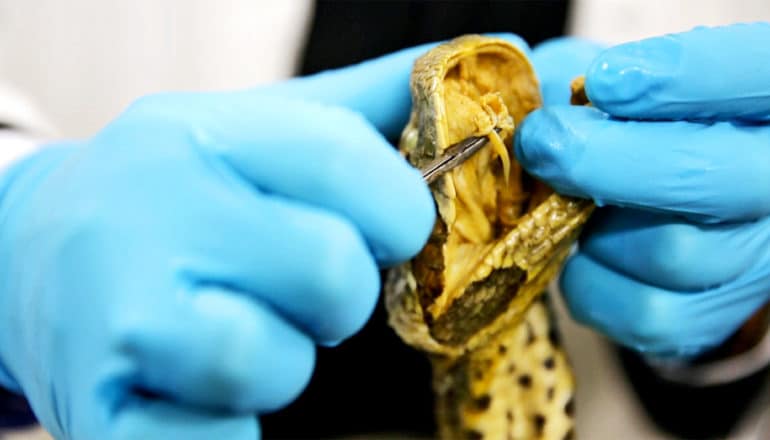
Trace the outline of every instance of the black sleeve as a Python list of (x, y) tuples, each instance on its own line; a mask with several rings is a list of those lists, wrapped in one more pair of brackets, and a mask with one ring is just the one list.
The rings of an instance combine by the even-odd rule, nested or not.
[(512, 32), (521, 36), (532, 46), (546, 39), (560, 35), (564, 32), (567, 10), (567, 0), (522, 0), (500, 1), (479, 0), (473, 1), (461, 0), (457, 1), (317, 1), (312, 27), (304, 52), (304, 59), (300, 73), (307, 74), (350, 64), (423, 43), (445, 40), (467, 33)]
[(21, 396), (9, 392), (0, 387), (0, 438), (2, 438), (2, 431), (6, 429), (21, 428), (33, 424), (36, 420), (26, 400)]

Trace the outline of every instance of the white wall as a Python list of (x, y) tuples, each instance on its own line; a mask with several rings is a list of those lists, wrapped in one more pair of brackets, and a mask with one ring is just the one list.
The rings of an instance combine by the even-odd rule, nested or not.
[[(312, 10), (311, 0), (0, 0), (0, 82), (8, 82), (28, 97), (45, 113), (64, 136), (87, 136), (100, 128), (136, 97), (152, 92), (170, 90), (208, 90), (246, 87), (286, 77), (293, 72)], [(714, 24), (738, 21), (770, 19), (770, 0), (575, 0), (570, 29), (575, 34), (608, 42), (620, 42), (664, 32), (684, 30), (698, 24)]]
[(604, 42), (614, 44), (650, 37), (667, 33), (686, 31), (696, 26), (715, 26), (739, 22), (770, 21), (770, 0), (572, 0), (572, 9), (568, 30), (571, 34)]
[(0, 78), (16, 87), (42, 109), (65, 137), (90, 135), (110, 120), (136, 97), (150, 92), (182, 89), (193, 90), (239, 88), (270, 81), (290, 75), (297, 61), (296, 49), (302, 45), (304, 32), (311, 14), (312, 1), (306, 0), (0, 0)]

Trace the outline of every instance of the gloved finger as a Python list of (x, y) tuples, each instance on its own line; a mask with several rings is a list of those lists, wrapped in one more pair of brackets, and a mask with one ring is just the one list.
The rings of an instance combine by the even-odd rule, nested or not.
[[(125, 114), (101, 134), (129, 144), (147, 139), (135, 139), (137, 127), (176, 124), (184, 129), (172, 131), (171, 135), (185, 137), (169, 141), (194, 145), (213, 166), (224, 177), (245, 179), (249, 185), (270, 193), (335, 212), (350, 220), (361, 232), (380, 263), (388, 265), (410, 258), (422, 248), (435, 220), (434, 204), (430, 193), (419, 172), (405, 161), (377, 131), (359, 114), (343, 108), (279, 97), (258, 97), (248, 92), (203, 94), (163, 94), (144, 97), (132, 105)], [(157, 142), (162, 145), (166, 140), (158, 138)]]
[[(411, 103), (409, 88), (409, 79), (414, 61), (438, 43), (428, 43), (353, 65), (287, 81), (257, 89), (261, 93), (315, 101), (329, 105), (342, 106), (360, 113), (388, 138), (396, 138), (406, 124), (409, 116)], [(524, 40), (513, 34), (501, 34), (492, 35), (507, 40), (526, 51), (528, 47)]]
[(679, 121), (642, 122), (612, 119), (597, 109), (574, 106), (552, 106), (531, 113), (518, 131), (515, 140), (515, 153), (520, 163), (531, 173), (549, 183), (560, 193), (594, 199), (597, 203), (659, 211), (681, 215), (700, 222), (755, 219), (770, 214), (770, 127), (740, 125), (727, 122), (704, 124)]
[(770, 286), (770, 275), (750, 276), (736, 280), (727, 285), (700, 293), (680, 293), (654, 287), (626, 277), (602, 265), (580, 251), (568, 261), (560, 280), (561, 289), (568, 308), (574, 319), (596, 329), (622, 345), (647, 353), (663, 356), (690, 356), (716, 346), (726, 339), (755, 311), (768, 299), (765, 292)]
[(284, 406), (296, 398), (308, 383), (314, 366), (315, 348), (312, 340), (284, 320), (264, 304), (224, 288), (200, 287), (178, 300), (173, 308), (165, 313), (151, 313), (121, 322), (120, 350), (137, 365), (136, 387), (159, 395), (168, 400), (209, 410), (247, 413), (271, 411)]
[[(224, 189), (219, 193), (210, 194), (211, 199), (221, 201), (220, 205), (199, 214), (189, 233), (180, 234), (196, 247), (195, 256), (186, 261), (185, 270), (192, 282), (232, 286), (267, 303), (320, 343), (333, 343), (349, 337), (363, 326), (375, 307), (380, 287), (378, 267), (359, 232), (348, 220), (333, 213), (267, 195), (241, 194)], [(205, 228), (207, 233), (195, 232)]]
[[(186, 407), (162, 400), (150, 399), (139, 396), (133, 396), (121, 408), (117, 415), (109, 438), (117, 440), (162, 440), (175, 439), (198, 440), (224, 439), (233, 440), (257, 440), (261, 437), (259, 423), (254, 414), (235, 414), (207, 411)], [(167, 368), (173, 369), (174, 365)]]
[(770, 65), (764, 61), (770, 57), (770, 23), (752, 23), (713, 28), (700, 27), (688, 32), (652, 38), (613, 47), (600, 55), (591, 66), (586, 77), (586, 89), (588, 96), (595, 106), (615, 116), (648, 119), (738, 119), (754, 121), (770, 120)]
[(536, 46), (532, 52), (531, 60), (540, 81), (544, 105), (569, 105), (571, 95), (570, 84), (572, 80), (581, 75), (585, 75), (588, 68), (597, 55), (606, 47), (599, 43), (584, 39), (572, 37), (558, 37), (546, 41)]
[(433, 199), (419, 172), (405, 161), (380, 134), (359, 114), (343, 108), (279, 97), (256, 97), (252, 92), (205, 94), (175, 94), (147, 97), (138, 102), (121, 121), (124, 127), (114, 127), (129, 132), (122, 136), (129, 138), (138, 117), (143, 126), (161, 121), (184, 119), (178, 123), (188, 125), (184, 141), (195, 143), (198, 150), (223, 169), (229, 169), (228, 177), (239, 177), (263, 191), (337, 213), (352, 222), (363, 235), (377, 259), (383, 266), (408, 259), (421, 249), (434, 224), (435, 212)]
[(675, 291), (701, 291), (728, 283), (753, 267), (770, 248), (770, 216), (755, 222), (708, 225), (694, 224), (677, 217), (634, 210), (609, 207), (598, 211), (594, 216), (590, 228), (583, 236), (580, 247), (581, 251), (606, 267), (647, 284)]
[(319, 109), (314, 105), (304, 104), (295, 110), (303, 122), (302, 130), (292, 130), (290, 120), (262, 115), (278, 130), (264, 135), (258, 142), (259, 148), (245, 139), (227, 138), (224, 132), (219, 140), (224, 144), (233, 147), (224, 153), (228, 162), (259, 187), (267, 191), (336, 212), (348, 219), (361, 231), (378, 261), (385, 266), (408, 259), (421, 249), (435, 221), (435, 208), (431, 195), (419, 172), (406, 162), (369, 123), (355, 114), (340, 108)]

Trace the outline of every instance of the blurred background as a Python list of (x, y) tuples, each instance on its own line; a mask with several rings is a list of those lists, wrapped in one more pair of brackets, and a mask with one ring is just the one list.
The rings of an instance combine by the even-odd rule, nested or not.
[[(301, 50), (312, 22), (315, 1), (309, 0), (0, 0), (0, 82), (14, 87), (38, 107), (64, 137), (80, 137), (92, 134), (115, 116), (136, 97), (153, 92), (173, 90), (211, 90), (241, 88), (285, 78), (296, 72), (301, 62)], [(744, 0), (729, 2), (721, 0), (648, 0), (643, 2), (623, 0), (541, 0), (421, 2), (407, 1), (364, 1), (324, 3), (342, 5), (343, 10), (355, 5), (391, 10), (402, 15), (415, 13), (422, 3), (433, 4), (432, 10), (442, 11), (447, 3), (470, 10), (483, 10), (486, 4), (530, 9), (538, 14), (502, 17), (508, 23), (507, 30), (522, 33), (523, 27), (542, 38), (557, 16), (558, 30), (608, 43), (615, 43), (663, 33), (688, 29), (697, 24), (707, 25), (767, 18), (767, 0)], [(443, 23), (433, 16), (426, 24), (436, 36)], [(383, 40), (383, 36), (359, 28), (357, 36)], [(400, 28), (377, 32), (401, 33)], [(350, 20), (348, 33), (356, 31)], [(475, 14), (465, 14), (470, 20)]]
[(28, 0), (0, 0), (0, 80), (14, 87), (30, 99), (45, 115), (64, 137), (80, 137), (92, 134), (113, 118), (127, 105), (139, 96), (155, 92), (175, 90), (214, 90), (242, 88), (287, 77), (295, 73), (300, 52), (295, 49), (303, 44), (306, 29), (312, 16), (313, 2), (302, 0), (271, 1), (263, 0)]

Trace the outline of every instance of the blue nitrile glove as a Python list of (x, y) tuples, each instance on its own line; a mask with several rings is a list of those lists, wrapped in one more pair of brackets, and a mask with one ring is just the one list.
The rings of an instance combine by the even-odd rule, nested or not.
[(531, 61), (537, 73), (540, 83), (544, 106), (563, 104), (569, 104), (571, 95), (570, 82), (577, 77), (585, 74), (585, 70), (596, 57), (606, 46), (597, 42), (573, 37), (557, 37), (542, 42), (532, 50)]
[(524, 167), (563, 193), (592, 199), (608, 208), (600, 210), (582, 240), (579, 252), (568, 262), (560, 282), (572, 316), (631, 348), (657, 355), (691, 355), (721, 343), (770, 297), (770, 126), (766, 125), (770, 112), (770, 24), (762, 23), (696, 30), (622, 45), (603, 51), (587, 71), (586, 94), (597, 108), (556, 106), (534, 112), (519, 129), (515, 150)]
[(0, 385), (25, 394), (43, 425), (59, 440), (157, 439), (254, 440), (260, 434), (256, 414), (280, 408), (297, 396), (311, 377), (316, 343), (337, 343), (357, 331), (369, 317), (379, 294), (379, 268), (410, 258), (421, 249), (434, 223), (434, 203), (420, 175), (394, 150), (383, 135), (397, 135), (409, 115), (408, 79), (414, 58), (427, 49), (423, 46), (343, 69), (256, 90), (219, 93), (169, 93), (142, 98), (89, 141), (47, 148), (7, 170), (0, 182)]

